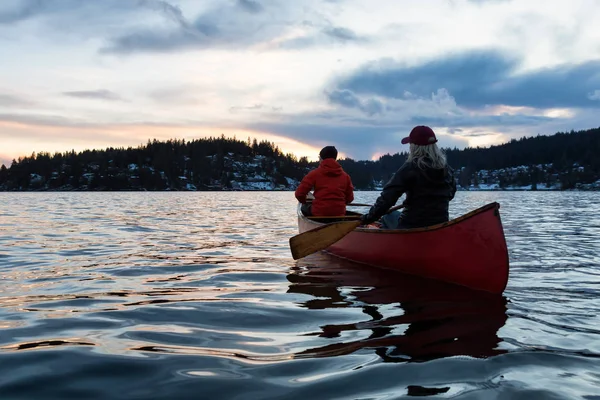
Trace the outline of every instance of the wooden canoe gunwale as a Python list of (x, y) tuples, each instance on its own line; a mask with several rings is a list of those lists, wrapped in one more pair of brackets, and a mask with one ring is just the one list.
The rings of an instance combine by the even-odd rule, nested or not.
[[(500, 205), (496, 202), (492, 202), (447, 222), (427, 227), (403, 230), (391, 229), (356, 228), (346, 236), (323, 251), (338, 258), (369, 266), (394, 270), (407, 274), (434, 279), (496, 294), (502, 294), (507, 285), (509, 276), (509, 254), (499, 211)], [(330, 225), (332, 221), (314, 221), (304, 216), (298, 205), (298, 227), (301, 233)], [(434, 252), (429, 254), (418, 251), (421, 240), (435, 240)], [(376, 234), (394, 234), (391, 236), (373, 236)], [(442, 254), (451, 254), (450, 258), (443, 258)], [(387, 249), (398, 250), (389, 252)]]
[[(494, 209), (499, 210), (500, 204), (496, 202), (493, 202), (472, 211), (447, 222), (426, 227), (409, 229), (381, 229), (357, 228), (356, 231), (378, 234), (406, 234), (433, 231), (455, 225), (465, 220), (473, 217), (481, 213)], [(299, 217), (308, 222), (315, 225), (325, 225), (326, 223), (319, 222), (305, 216), (302, 213), (298, 205), (298, 217)], [(494, 215), (499, 216), (498, 211)]]

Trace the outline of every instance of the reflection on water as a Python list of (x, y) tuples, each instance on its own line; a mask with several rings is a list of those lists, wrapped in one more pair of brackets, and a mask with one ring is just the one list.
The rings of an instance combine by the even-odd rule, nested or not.
[[(474, 399), (596, 399), (600, 385), (600, 255), (600, 222), (595, 193), (458, 193), (450, 209), (453, 217), (493, 201), (499, 201), (510, 253), (511, 273), (505, 296), (495, 296), (445, 284), (345, 262), (321, 253), (296, 262), (291, 257), (287, 239), (298, 232), (293, 193), (258, 193), (0, 193), (0, 399), (309, 399), (393, 399), (419, 397)], [(373, 203), (377, 192), (356, 192), (357, 203)]]
[(476, 357), (487, 357), (507, 352), (497, 347), (499, 342), (498, 331), (507, 320), (506, 297), (486, 294), (456, 286), (401, 274), (393, 271), (379, 270), (336, 259), (326, 254), (302, 259), (287, 278), (292, 284), (289, 289), (289, 293), (304, 293), (315, 297), (302, 303), (309, 309), (322, 309), (346, 307), (359, 308), (370, 320), (347, 324), (328, 324), (321, 327), (320, 337), (339, 338), (349, 332), (370, 330), (368, 337), (357, 340), (342, 341), (301, 352), (296, 357), (328, 357), (348, 354), (365, 349), (371, 349), (386, 362), (426, 361), (442, 357), (462, 355)]

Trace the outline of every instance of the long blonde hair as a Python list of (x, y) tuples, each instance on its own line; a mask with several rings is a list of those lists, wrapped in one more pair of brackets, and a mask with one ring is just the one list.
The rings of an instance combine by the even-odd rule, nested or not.
[(445, 154), (435, 143), (433, 144), (423, 146), (412, 143), (410, 145), (410, 150), (407, 161), (409, 162), (413, 162), (421, 169), (431, 168), (438, 169), (442, 169), (446, 167), (447, 163)]

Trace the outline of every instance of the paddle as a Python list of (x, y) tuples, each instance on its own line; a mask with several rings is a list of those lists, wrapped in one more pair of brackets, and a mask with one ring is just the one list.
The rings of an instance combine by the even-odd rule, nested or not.
[[(304, 257), (326, 248), (338, 241), (362, 224), (360, 220), (359, 221), (341, 222), (330, 223), (309, 231), (293, 236), (289, 241), (292, 254), (294, 260)], [(386, 214), (404, 207), (404, 205), (399, 205), (389, 209)]]

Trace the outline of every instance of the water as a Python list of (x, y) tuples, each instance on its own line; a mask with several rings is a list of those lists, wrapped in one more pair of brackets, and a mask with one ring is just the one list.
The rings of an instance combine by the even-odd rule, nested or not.
[[(600, 399), (600, 223), (596, 193), (459, 192), (450, 212), (456, 216), (492, 201), (499, 201), (510, 253), (511, 273), (505, 296), (489, 296), (453, 286), (359, 266), (321, 254), (295, 262), (289, 254), (288, 239), (297, 232), (293, 194), (288, 192), (231, 193), (0, 193), (0, 399), (396, 399), (423, 396), (460, 399)], [(378, 193), (357, 193), (357, 202), (372, 202)]]

